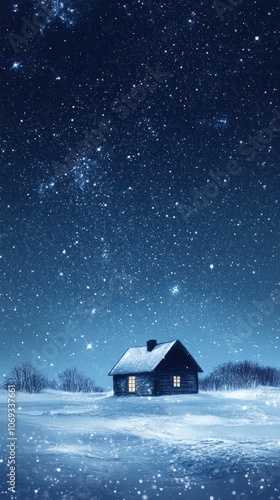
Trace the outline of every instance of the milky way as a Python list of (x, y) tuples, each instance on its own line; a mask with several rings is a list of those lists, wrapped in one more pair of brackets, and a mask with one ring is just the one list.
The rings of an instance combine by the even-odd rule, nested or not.
[(279, 49), (279, 7), (274, 1), (243, 3), (221, 11), (218, 3), (177, 1), (79, 2), (52, 1), (5, 3), (1, 20), (2, 43), (0, 148), (1, 152), (1, 368), (4, 375), (19, 361), (31, 360), (54, 378), (63, 367), (76, 366), (95, 378), (99, 385), (108, 386), (107, 373), (127, 347), (144, 344), (148, 338), (155, 338), (160, 342), (179, 339), (188, 347), (206, 373), (222, 362), (248, 359), (278, 366), (280, 292), (279, 269), (279, 154), (280, 150)]

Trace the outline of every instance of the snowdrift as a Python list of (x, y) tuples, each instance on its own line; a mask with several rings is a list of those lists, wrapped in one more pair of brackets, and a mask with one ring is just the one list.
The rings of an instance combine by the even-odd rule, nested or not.
[(16, 495), (7, 491), (7, 455), (7, 392), (0, 391), (1, 442), (0, 462), (1, 470), (1, 497), (22, 500), (40, 499), (95, 500), (107, 499), (128, 500), (180, 499), (201, 500), (248, 499), (275, 500), (280, 498), (280, 415), (279, 411), (280, 389), (266, 387), (253, 390), (244, 390), (225, 392), (211, 392), (189, 395), (158, 397), (115, 397), (111, 394), (78, 394), (49, 391), (42, 394), (17, 394), (16, 461)]

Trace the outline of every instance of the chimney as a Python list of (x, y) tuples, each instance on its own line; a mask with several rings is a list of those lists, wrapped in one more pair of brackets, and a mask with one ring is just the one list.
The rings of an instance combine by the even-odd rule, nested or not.
[(157, 340), (151, 339), (147, 341), (147, 351), (150, 352), (152, 351), (157, 344)]

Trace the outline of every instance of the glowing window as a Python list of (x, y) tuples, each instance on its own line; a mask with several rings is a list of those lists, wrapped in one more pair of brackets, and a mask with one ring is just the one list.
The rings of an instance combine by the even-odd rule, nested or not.
[(173, 387), (180, 387), (180, 376), (173, 376)]
[(135, 376), (129, 376), (128, 379), (128, 392), (135, 392), (136, 390), (136, 380)]

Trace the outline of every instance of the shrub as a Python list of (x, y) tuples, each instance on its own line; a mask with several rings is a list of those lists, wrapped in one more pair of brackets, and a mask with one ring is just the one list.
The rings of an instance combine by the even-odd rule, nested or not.
[(11, 372), (5, 380), (3, 386), (6, 390), (8, 387), (8, 385), (14, 385), (16, 390), (17, 391), (31, 393), (38, 393), (47, 387), (48, 381), (44, 375), (30, 362), (23, 362), (23, 363), (14, 367)]
[(60, 389), (65, 391), (72, 392), (102, 392), (101, 388), (97, 386), (94, 380), (85, 376), (82, 372), (80, 372), (75, 368), (68, 368), (59, 373)]
[(280, 386), (280, 370), (270, 367), (262, 367), (257, 363), (246, 361), (235, 363), (229, 362), (219, 366), (212, 371), (209, 376), (207, 376), (200, 380), (199, 385), (201, 390), (227, 390), (257, 387), (258, 385), (267, 386)]

